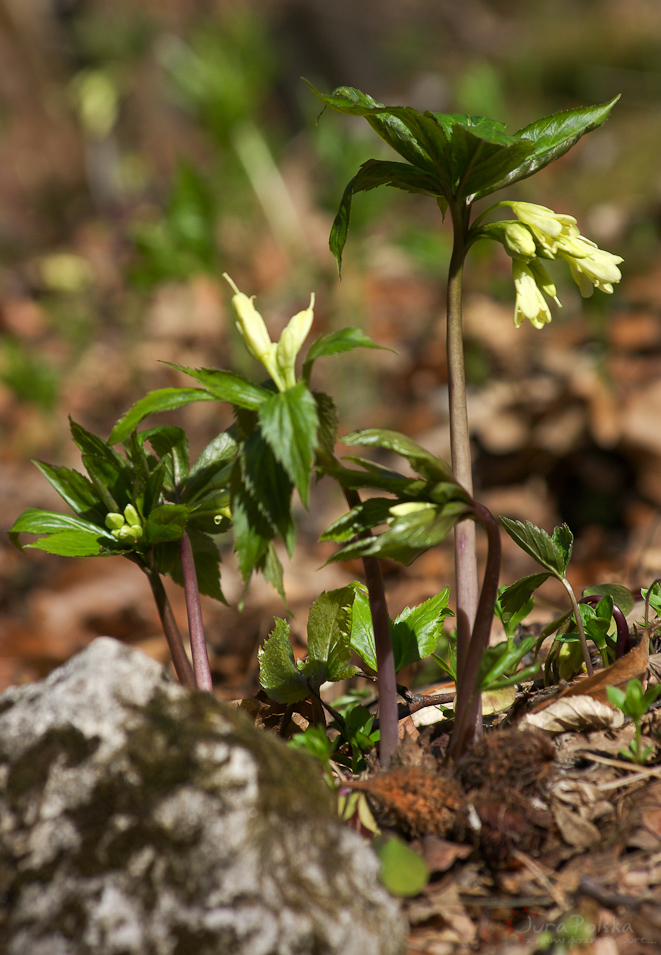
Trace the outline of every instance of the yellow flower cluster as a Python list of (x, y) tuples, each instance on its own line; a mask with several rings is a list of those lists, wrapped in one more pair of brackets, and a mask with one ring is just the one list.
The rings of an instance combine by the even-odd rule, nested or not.
[(553, 282), (540, 259), (562, 259), (568, 263), (573, 279), (584, 297), (589, 297), (596, 287), (605, 293), (612, 293), (614, 284), (620, 281), (622, 275), (617, 265), (623, 261), (621, 257), (600, 249), (595, 243), (580, 234), (576, 221), (572, 216), (559, 214), (544, 206), (527, 202), (503, 201), (497, 205), (510, 207), (518, 219), (488, 224), (483, 234), (500, 240), (513, 260), (513, 277), (516, 291), (515, 322), (517, 328), (526, 317), (535, 327), (540, 328), (552, 319), (546, 295), (560, 305)]

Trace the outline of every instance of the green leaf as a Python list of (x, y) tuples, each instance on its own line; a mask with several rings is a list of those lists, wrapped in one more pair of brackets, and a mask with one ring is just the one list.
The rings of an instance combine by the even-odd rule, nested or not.
[(430, 873), (424, 860), (411, 848), (397, 837), (377, 837), (374, 842), (374, 847), (381, 864), (381, 870), (380, 875), (382, 883), (391, 894), (404, 897), (413, 897), (419, 894), (429, 881)]
[(308, 351), (303, 367), (302, 373), (304, 378), (309, 381), (311, 366), (318, 358), (332, 356), (352, 351), (357, 348), (381, 349), (385, 347), (376, 343), (359, 328), (347, 327), (320, 337), (313, 343)]
[(183, 505), (164, 504), (151, 510), (146, 523), (144, 540), (146, 544), (151, 545), (166, 541), (178, 541), (183, 535), (190, 512), (189, 508)]
[(528, 140), (534, 144), (534, 151), (519, 165), (508, 173), (500, 177), (486, 190), (477, 191), (475, 198), (479, 198), (498, 189), (531, 176), (563, 155), (576, 144), (581, 137), (604, 123), (618, 99), (619, 95), (609, 102), (594, 106), (577, 108), (556, 113), (548, 117), (535, 121), (514, 134), (518, 140)]
[(428, 485), (425, 481), (419, 478), (406, 477), (393, 470), (356, 456), (348, 456), (343, 459), (357, 464), (364, 470), (360, 471), (333, 464), (324, 464), (324, 473), (332, 477), (343, 487), (356, 489), (365, 488), (378, 488), (391, 493), (402, 499), (416, 500), (423, 495)]
[(171, 457), (173, 486), (179, 488), (187, 478), (189, 471), (189, 449), (187, 433), (181, 428), (173, 426), (161, 426), (141, 432), (140, 437), (142, 442), (148, 441), (160, 459)]
[(394, 503), (391, 499), (377, 498), (368, 498), (333, 522), (323, 533), (319, 539), (323, 541), (332, 540), (338, 542), (343, 542), (351, 539), (386, 522), (390, 516), (390, 509)]
[(189, 476), (189, 482), (203, 474), (206, 475), (210, 468), (213, 472), (233, 461), (236, 455), (236, 440), (228, 431), (224, 431), (214, 438), (202, 451), (191, 468)]
[(442, 592), (432, 597), (415, 607), (407, 607), (402, 611), (391, 625), (391, 631), (395, 660), (395, 667), (397, 671), (408, 665), (424, 659), (434, 651), (442, 631), (445, 617), (454, 615), (448, 606), (449, 588), (445, 588)]
[(115, 462), (112, 458), (105, 458), (99, 455), (82, 453), (82, 461), (97, 493), (108, 511), (123, 511), (124, 507), (131, 501), (134, 475), (131, 467), (125, 460), (118, 455), (119, 462)]
[(499, 588), (496, 612), (503, 625), (505, 632), (509, 635), (513, 635), (521, 622), (528, 614), (532, 608), (532, 593), (549, 578), (550, 573), (539, 573), (524, 577), (511, 585)]
[[(505, 642), (499, 644), (494, 647), (488, 647), (484, 654), (480, 667), (477, 686), (480, 691), (491, 689), (502, 688), (525, 678), (522, 674), (515, 674), (516, 668), (522, 659), (533, 649), (536, 638), (532, 636), (525, 639), (517, 646), (511, 647)], [(538, 667), (534, 666), (531, 671), (535, 673)], [(509, 679), (502, 679), (506, 674)]]
[[(447, 606), (449, 588), (416, 607), (407, 607), (390, 626), (396, 672), (412, 663), (418, 662), (431, 654), (435, 648), (443, 627), (444, 618), (453, 614)], [(351, 646), (372, 670), (377, 671), (377, 662), (374, 633), (368, 595), (360, 585), (354, 582), (352, 586), (355, 592), (351, 625)]]
[(525, 524), (505, 517), (500, 517), (500, 521), (511, 538), (530, 556), (538, 563), (559, 579), (563, 579), (565, 575), (573, 538), (569, 529), (566, 524), (556, 527), (552, 537), (545, 531), (526, 520)]
[(322, 392), (312, 392), (317, 408), (319, 426), (317, 440), (319, 454), (332, 458), (334, 454), (337, 439), (338, 417), (335, 404), (330, 396)]
[(643, 599), (646, 599), (649, 592), (648, 604), (657, 616), (661, 616), (661, 583), (657, 582), (650, 588), (641, 588), (641, 595)]
[(426, 507), (394, 518), (389, 528), (380, 535), (351, 542), (330, 558), (328, 562), (335, 562), (368, 556), (391, 559), (406, 564), (410, 563), (424, 551), (441, 542), (458, 521), (471, 515), (471, 507), (460, 501), (441, 506), (430, 504)]
[(314, 459), (319, 422), (316, 401), (303, 381), (299, 381), (295, 386), (281, 393), (273, 394), (259, 406), (258, 416), (263, 436), (299, 493), (304, 506), (308, 507), (311, 472)]
[(595, 608), (587, 604), (578, 604), (586, 635), (601, 650), (605, 649), (607, 636), (612, 617), (613, 601), (611, 597), (605, 596)]
[(144, 397), (140, 399), (117, 421), (108, 438), (108, 446), (124, 442), (143, 419), (153, 414), (177, 409), (193, 402), (215, 400), (215, 396), (203, 389), (169, 387), (150, 392)]
[(349, 663), (351, 652), (350, 638), (351, 632), (352, 607), (356, 593), (351, 586), (339, 589), (322, 593), (313, 603), (309, 612), (307, 629), (308, 637), (308, 659), (303, 672), (307, 672), (314, 678), (316, 686), (320, 687), (325, 681), (337, 681), (351, 677), (358, 671)]
[(573, 534), (565, 523), (554, 528), (552, 539), (557, 548), (562, 555), (565, 574), (571, 557), (573, 546)]
[(97, 556), (101, 554), (103, 548), (99, 539), (100, 535), (96, 532), (77, 530), (65, 530), (40, 539), (26, 545), (26, 547), (42, 550), (59, 556), (80, 557)]
[(583, 596), (609, 596), (613, 598), (613, 602), (621, 611), (626, 616), (632, 611), (635, 603), (634, 598), (629, 589), (618, 583), (605, 583), (607, 584), (596, 585), (585, 588), (583, 592)]
[(353, 648), (370, 668), (375, 672), (377, 671), (377, 662), (373, 624), (368, 595), (361, 584), (354, 582), (350, 585), (353, 589), (355, 594), (352, 610), (350, 643)]
[(35, 465), (63, 499), (79, 516), (84, 516), (90, 519), (102, 520), (106, 509), (100, 501), (93, 485), (88, 478), (73, 469), (52, 465), (39, 461), (32, 461)]
[(379, 186), (391, 186), (412, 193), (420, 193), (441, 198), (443, 194), (439, 183), (427, 172), (414, 166), (396, 162), (370, 159), (363, 164), (355, 177), (346, 186), (332, 226), (329, 241), (329, 247), (336, 260), (340, 277), (343, 250), (346, 243), (351, 215), (352, 199), (354, 194), (370, 190)]
[(241, 375), (233, 372), (205, 368), (195, 369), (185, 366), (169, 362), (163, 362), (168, 366), (188, 375), (201, 383), (208, 392), (217, 400), (225, 401), (242, 408), (253, 410), (257, 410), (261, 404), (273, 394), (270, 390), (258, 385)]
[(107, 529), (103, 528), (81, 518), (40, 509), (28, 508), (22, 513), (9, 530), (9, 534), (16, 540), (16, 534), (27, 533), (38, 535), (46, 535), (55, 534), (66, 531), (80, 531), (106, 539), (114, 543), (115, 539)]
[(453, 125), (451, 136), (451, 148), (453, 168), (453, 194), (457, 200), (470, 202), (501, 187), (497, 184), (504, 180), (530, 156), (535, 147), (531, 143), (506, 134), (500, 124), (496, 124), (482, 117), (471, 117), (472, 126), (458, 121)]
[(434, 482), (448, 482), (457, 484), (450, 467), (443, 459), (436, 457), (423, 449), (419, 444), (412, 439), (398, 432), (382, 429), (365, 429), (350, 433), (341, 439), (342, 443), (349, 446), (356, 445), (371, 447), (392, 451), (406, 458), (413, 469), (426, 478)]
[(311, 694), (306, 681), (296, 665), (289, 636), (290, 630), (288, 623), (283, 619), (275, 617), (275, 628), (267, 638), (264, 644), (258, 651), (258, 657), (260, 673), (259, 680), (266, 693), (275, 701), (287, 705), (306, 699)]
[(626, 694), (619, 687), (607, 686), (606, 691), (609, 701), (618, 708), (624, 712), (626, 698)]
[(234, 515), (235, 498), (245, 492), (251, 499), (252, 505), (266, 520), (272, 529), (269, 539), (274, 538), (276, 531), (285, 543), (290, 557), (294, 550), (296, 537), (291, 509), (292, 497), (292, 484), (283, 467), (277, 459), (270, 445), (265, 440), (258, 427), (240, 447), (237, 462), (232, 471), (230, 478), (231, 508)]

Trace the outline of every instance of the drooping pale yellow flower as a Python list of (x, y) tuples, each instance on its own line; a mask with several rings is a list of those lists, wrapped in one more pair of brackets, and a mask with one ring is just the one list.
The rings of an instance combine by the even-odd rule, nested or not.
[(623, 261), (621, 257), (604, 250), (599, 249), (596, 244), (581, 236), (571, 244), (573, 248), (579, 245), (581, 254), (572, 254), (560, 248), (560, 256), (567, 261), (573, 278), (579, 288), (582, 297), (591, 297), (595, 287), (611, 295), (613, 291), (613, 284), (619, 282), (621, 278), (621, 272), (617, 265)]
[(579, 235), (576, 219), (570, 215), (559, 214), (544, 206), (532, 203), (512, 201), (506, 201), (502, 204), (509, 206), (520, 221), (529, 227), (541, 252), (553, 257), (557, 248), (558, 240)]
[(515, 258), (512, 263), (513, 277), (516, 293), (515, 315), (514, 320), (516, 327), (520, 327), (525, 317), (537, 328), (542, 328), (544, 324), (551, 321), (551, 313), (547, 302), (539, 286), (534, 273), (529, 264), (520, 259)]

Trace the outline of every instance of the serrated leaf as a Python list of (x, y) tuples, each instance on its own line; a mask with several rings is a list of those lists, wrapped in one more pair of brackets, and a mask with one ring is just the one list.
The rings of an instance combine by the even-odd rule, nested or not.
[(164, 504), (152, 510), (147, 519), (145, 527), (145, 543), (151, 545), (166, 541), (178, 541), (183, 535), (190, 512), (189, 508), (183, 505)]
[(368, 596), (361, 585), (355, 582), (350, 585), (353, 589), (355, 595), (352, 610), (350, 642), (353, 648), (370, 668), (375, 672), (377, 671), (377, 662), (373, 624)]
[(63, 499), (79, 516), (84, 516), (93, 520), (95, 517), (101, 519), (106, 510), (100, 501), (93, 485), (89, 479), (75, 470), (60, 466), (52, 465), (39, 461), (32, 461), (35, 465)]
[(102, 537), (114, 542), (115, 540), (111, 533), (107, 530), (81, 518), (40, 509), (28, 508), (22, 513), (9, 530), (9, 534), (13, 536), (22, 533), (28, 533), (38, 535), (48, 535), (71, 530), (80, 531), (93, 534), (97, 537)]
[(460, 501), (441, 506), (430, 504), (425, 508), (394, 518), (390, 527), (379, 535), (351, 542), (330, 558), (328, 562), (335, 562), (368, 556), (391, 559), (408, 565), (424, 551), (441, 542), (458, 521), (471, 515), (471, 507)]
[(506, 587), (500, 588), (498, 598), (498, 615), (507, 633), (513, 633), (518, 625), (529, 613), (532, 595), (548, 578), (550, 574), (545, 572), (527, 576)]
[(65, 530), (60, 532), (54, 533), (26, 545), (27, 548), (39, 549), (55, 555), (73, 557), (79, 557), (98, 556), (102, 550), (98, 532), (95, 533), (81, 530)]
[(189, 481), (202, 474), (206, 474), (210, 467), (215, 471), (232, 461), (236, 454), (236, 440), (227, 430), (218, 435), (202, 450), (190, 470)]
[(346, 327), (320, 337), (310, 346), (303, 367), (303, 376), (309, 380), (309, 370), (314, 362), (319, 358), (332, 356), (348, 352), (358, 348), (383, 349), (384, 347), (375, 342), (360, 329), (353, 327)]
[(394, 503), (391, 499), (377, 498), (369, 498), (333, 522), (323, 533), (319, 539), (323, 541), (332, 540), (338, 542), (343, 542), (351, 539), (386, 522), (390, 516), (390, 509)]
[(295, 662), (289, 634), (291, 629), (285, 619), (275, 618), (275, 627), (258, 652), (260, 674), (259, 679), (261, 685), (267, 694), (275, 701), (286, 705), (295, 703), (305, 699), (311, 694), (304, 677), (297, 667)]
[(304, 381), (299, 381), (295, 386), (277, 394), (273, 394), (259, 405), (258, 417), (263, 436), (299, 493), (304, 506), (308, 506), (311, 471), (314, 460), (319, 422), (316, 402)]
[[(415, 607), (407, 607), (394, 621), (390, 621), (390, 627), (395, 667), (397, 672), (406, 666), (426, 658), (433, 652), (443, 628), (444, 618), (453, 613), (447, 606), (449, 590), (447, 587), (443, 592)], [(356, 594), (353, 606), (351, 629), (351, 645), (371, 669), (377, 671), (377, 661), (373, 626), (368, 596), (357, 583), (353, 585)]]
[(252, 504), (272, 528), (269, 540), (279, 534), (286, 546), (290, 557), (293, 552), (296, 538), (291, 508), (292, 500), (292, 484), (269, 444), (265, 440), (258, 427), (240, 447), (237, 462), (230, 475), (231, 508), (234, 514), (234, 502), (237, 494), (246, 493), (250, 498)]
[[(528, 555), (558, 578), (562, 579), (565, 575), (567, 563), (567, 548), (559, 546), (558, 542), (545, 531), (537, 527), (528, 521), (524, 523), (500, 516), (500, 521), (509, 535)], [(566, 544), (567, 536), (557, 538), (561, 544)], [(562, 526), (571, 537), (571, 532), (565, 525)], [(561, 528), (555, 528), (554, 537), (556, 533)]]
[(126, 441), (134, 429), (147, 417), (154, 414), (177, 409), (194, 402), (201, 401), (215, 400), (214, 396), (204, 389), (167, 387), (150, 392), (145, 396), (137, 401), (116, 423), (107, 440), (108, 445), (114, 445)]
[(336, 260), (340, 277), (343, 251), (346, 243), (351, 216), (352, 201), (354, 194), (382, 186), (389, 186), (415, 194), (424, 194), (441, 198), (443, 194), (439, 183), (426, 171), (411, 165), (395, 162), (370, 159), (363, 164), (356, 176), (351, 179), (344, 191), (331, 230), (329, 241), (329, 247)]
[(172, 466), (172, 479), (175, 487), (180, 487), (189, 475), (189, 449), (187, 433), (181, 428), (173, 426), (160, 426), (140, 433), (140, 438), (143, 442), (148, 441), (160, 459), (171, 458)]
[(415, 607), (406, 607), (391, 625), (391, 629), (396, 671), (424, 659), (430, 655), (436, 647), (438, 639), (442, 632), (444, 618), (453, 614), (447, 606), (449, 587), (440, 593)]
[(336, 681), (348, 678), (356, 673), (356, 668), (349, 663), (351, 652), (351, 630), (352, 608), (356, 592), (350, 586), (339, 589), (322, 593), (314, 602), (310, 608), (307, 627), (308, 639), (308, 658), (306, 669), (314, 679), (317, 688), (327, 681)]
[(365, 429), (350, 433), (341, 439), (342, 443), (350, 446), (357, 445), (368, 447), (375, 447), (394, 452), (407, 459), (412, 468), (429, 480), (436, 482), (448, 482), (457, 484), (450, 467), (444, 460), (433, 455), (423, 449), (419, 444), (409, 437), (398, 432), (382, 429)]
[(82, 461), (89, 475), (94, 488), (108, 511), (122, 510), (131, 499), (133, 486), (133, 470), (124, 459), (120, 457), (120, 463), (115, 462), (112, 458), (104, 458), (98, 455), (82, 453)]
[(163, 362), (168, 366), (190, 376), (201, 383), (214, 398), (248, 410), (257, 410), (263, 401), (270, 397), (273, 392), (251, 381), (238, 373), (214, 369), (202, 368), (196, 369), (170, 362)]
[(577, 108), (559, 112), (536, 121), (518, 131), (515, 135), (518, 140), (528, 140), (534, 144), (534, 151), (521, 164), (499, 179), (486, 191), (477, 191), (475, 198), (480, 198), (495, 190), (519, 181), (534, 174), (569, 151), (581, 137), (604, 123), (608, 117), (619, 96), (608, 102), (594, 106)]
[(453, 126), (451, 137), (451, 148), (454, 171), (453, 182), (453, 193), (455, 198), (472, 202), (476, 197), (487, 195), (499, 187), (495, 184), (506, 178), (530, 156), (534, 149), (533, 144), (508, 135), (490, 121), (480, 117), (473, 128), (458, 122)]
[(393, 470), (356, 456), (346, 456), (344, 460), (357, 464), (364, 470), (359, 471), (338, 465), (324, 464), (324, 472), (335, 479), (341, 486), (354, 489), (367, 488), (377, 488), (390, 492), (400, 498), (416, 500), (424, 493), (427, 483), (423, 479), (416, 477), (406, 477)]
[(330, 458), (334, 457), (335, 446), (337, 439), (338, 417), (336, 406), (332, 398), (324, 392), (312, 392), (316, 404), (319, 423), (317, 438), (318, 448), (318, 454)]

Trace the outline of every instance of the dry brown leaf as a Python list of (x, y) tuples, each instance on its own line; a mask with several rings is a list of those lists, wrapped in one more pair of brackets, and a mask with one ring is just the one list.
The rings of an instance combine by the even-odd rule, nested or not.
[(570, 698), (555, 698), (540, 712), (535, 710), (531, 713), (525, 715), (518, 724), (521, 729), (533, 727), (548, 733), (555, 734), (572, 731), (581, 732), (620, 728), (626, 719), (620, 710), (606, 703), (600, 702), (588, 695), (578, 695)]
[(606, 703), (608, 698), (606, 690), (608, 686), (617, 687), (626, 686), (629, 680), (643, 677), (648, 668), (649, 656), (649, 630), (646, 630), (638, 646), (610, 666), (596, 672), (593, 676), (578, 681), (549, 699), (545, 700), (532, 709), (532, 714), (538, 713), (561, 699), (576, 696), (588, 696), (602, 703)]
[(575, 813), (560, 803), (555, 803), (552, 807), (554, 817), (563, 839), (568, 844), (579, 849), (585, 849), (599, 842), (601, 838), (601, 832), (595, 824)]

